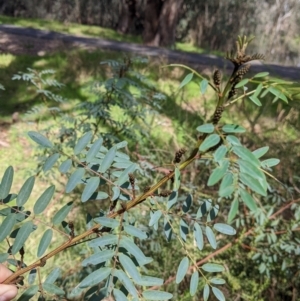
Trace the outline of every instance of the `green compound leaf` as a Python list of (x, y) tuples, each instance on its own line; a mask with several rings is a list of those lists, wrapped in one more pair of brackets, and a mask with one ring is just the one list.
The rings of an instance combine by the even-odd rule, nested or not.
[(208, 300), (210, 292), (210, 289), (208, 284), (207, 283), (204, 287), (203, 294), (203, 300), (206, 301)]
[(288, 100), (284, 93), (274, 87), (269, 87), (269, 92), (271, 93), (278, 98), (282, 100), (286, 103), (288, 103)]
[(235, 88), (240, 88), (246, 85), (249, 81), (249, 79), (245, 79), (241, 80), (237, 85), (236, 83)]
[(31, 221), (27, 221), (22, 225), (17, 234), (13, 245), (11, 251), (14, 256), (23, 246), (25, 242), (33, 230), (34, 225)]
[(17, 198), (16, 202), (19, 207), (23, 206), (27, 201), (29, 198), (33, 188), (35, 181), (35, 176), (31, 176), (31, 177), (27, 179), (21, 188), (17, 197)]
[(229, 166), (229, 161), (225, 161), (222, 165), (222, 166), (215, 168), (209, 178), (208, 181), (207, 185), (209, 186), (213, 186), (214, 185), (218, 182), (220, 181), (227, 171)]
[(221, 285), (226, 283), (224, 279), (218, 278), (213, 278), (209, 280), (210, 282), (210, 283), (214, 284)]
[(81, 201), (84, 202), (88, 201), (99, 186), (100, 182), (100, 178), (98, 177), (92, 177), (87, 180), (87, 183), (82, 193), (81, 197)]
[(93, 159), (95, 158), (99, 151), (101, 147), (103, 142), (103, 138), (101, 137), (97, 139), (93, 144), (87, 153), (86, 157), (86, 161), (89, 162)]
[(47, 229), (44, 233), (41, 239), (38, 247), (37, 256), (40, 257), (42, 256), (50, 244), (52, 239), (53, 233), (52, 229)]
[(63, 161), (60, 166), (59, 169), (60, 172), (64, 174), (68, 172), (72, 165), (72, 160), (70, 159), (66, 159), (68, 160)]
[(123, 254), (119, 254), (118, 257), (120, 262), (123, 267), (124, 270), (131, 276), (133, 280), (137, 282), (139, 281), (141, 276), (140, 275), (139, 270), (138, 272), (137, 268), (131, 259), (131, 258)]
[(208, 85), (208, 81), (205, 79), (203, 79), (200, 84), (200, 90), (202, 94), (205, 94), (207, 90)]
[(204, 124), (200, 126), (198, 126), (196, 130), (203, 133), (212, 133), (214, 130), (215, 129), (213, 124), (209, 123), (211, 124)]
[(103, 161), (99, 169), (100, 174), (101, 173), (105, 173), (111, 166), (116, 156), (117, 151), (117, 147), (115, 146), (109, 150), (103, 159)]
[(221, 223), (217, 223), (213, 225), (214, 229), (223, 234), (230, 235), (234, 235), (236, 234), (236, 230), (232, 227), (229, 225)]
[(260, 179), (264, 182), (266, 182), (266, 178), (264, 173), (255, 165), (254, 166), (251, 162), (239, 159), (237, 162), (240, 168), (240, 172), (243, 173), (247, 174), (253, 177)]
[(249, 97), (249, 98), (252, 102), (258, 106), (262, 106), (262, 104), (258, 98), (254, 95), (250, 96)]
[(43, 171), (45, 172), (51, 169), (55, 163), (56, 163), (60, 156), (60, 154), (58, 153), (56, 153), (54, 154), (49, 157), (48, 157), (43, 166)]
[(231, 204), (230, 210), (228, 216), (227, 220), (229, 224), (230, 223), (232, 222), (232, 221), (235, 217), (238, 211), (239, 205), (239, 201), (236, 197)]
[(261, 164), (263, 168), (268, 167), (272, 167), (278, 165), (280, 162), (280, 160), (276, 158), (269, 158), (271, 159), (267, 159), (261, 162)]
[(48, 187), (38, 199), (35, 204), (33, 210), (35, 215), (42, 213), (46, 208), (51, 200), (54, 194), (55, 190), (55, 186), (53, 185), (49, 187)]
[(196, 241), (197, 247), (200, 249), (198, 250), (202, 250), (204, 245), (203, 237), (203, 233), (201, 227), (198, 223), (195, 223), (194, 226), (194, 237)]
[(176, 275), (176, 283), (179, 284), (184, 278), (188, 270), (189, 266), (189, 261), (188, 257), (184, 257), (181, 261), (178, 267)]
[(206, 151), (212, 147), (216, 145), (220, 142), (221, 139), (219, 135), (215, 134), (210, 134), (212, 135), (207, 136), (203, 142), (201, 144), (199, 148), (199, 150), (203, 152)]
[(188, 73), (190, 74), (187, 74), (181, 83), (178, 89), (180, 89), (186, 85), (191, 81), (193, 77), (193, 73)]
[(140, 239), (146, 239), (148, 237), (146, 233), (139, 229), (131, 225), (124, 225), (124, 231), (129, 234), (133, 236), (138, 237)]
[(132, 282), (124, 272), (120, 270), (113, 270), (112, 275), (115, 277), (119, 279), (119, 280), (124, 286), (129, 293), (134, 297), (138, 298), (137, 290)]
[(34, 131), (29, 131), (28, 134), (29, 137), (35, 142), (41, 146), (45, 147), (46, 148), (52, 148), (53, 146), (53, 145), (46, 137), (39, 133)]
[(77, 170), (73, 172), (68, 181), (66, 187), (66, 193), (70, 193), (80, 182), (81, 184), (81, 179), (82, 179), (85, 173), (85, 169), (83, 168), (78, 168)]
[(128, 301), (128, 300), (123, 292), (115, 288), (114, 287), (113, 292), (114, 296), (116, 301)]
[(265, 77), (269, 75), (269, 72), (259, 72), (261, 73), (257, 73), (257, 74), (252, 77), (255, 78)]
[(267, 196), (267, 194), (266, 190), (259, 181), (248, 174), (240, 173), (239, 176), (240, 181), (247, 186), (252, 190), (263, 196)]
[(255, 157), (258, 158), (262, 157), (264, 155), (268, 152), (269, 148), (269, 146), (266, 146), (255, 150), (252, 152)]
[(217, 245), (215, 236), (212, 230), (209, 226), (206, 226), (206, 235), (209, 242), (212, 248), (215, 249), (217, 248)]
[(96, 253), (87, 258), (82, 261), (82, 266), (95, 265), (100, 264), (98, 263), (106, 262), (112, 258), (115, 254), (115, 253), (110, 250), (105, 250)]
[(257, 206), (255, 201), (251, 195), (245, 190), (243, 189), (241, 189), (239, 190), (240, 196), (242, 200), (251, 211), (254, 212), (257, 210)]
[(146, 291), (142, 292), (143, 297), (147, 300), (159, 301), (168, 300), (172, 298), (174, 296), (170, 293), (161, 291), (151, 290)]
[(64, 206), (54, 215), (53, 220), (53, 224), (56, 225), (61, 223), (66, 217), (72, 208), (72, 206), (73, 202), (69, 202)]
[(16, 223), (16, 214), (10, 214), (6, 216), (6, 217), (3, 221), (0, 226), (0, 242), (2, 241), (9, 235), (13, 228)]
[(198, 286), (199, 280), (199, 275), (198, 271), (195, 271), (192, 275), (190, 283), (190, 295), (193, 296), (196, 294)]
[(42, 286), (45, 291), (50, 294), (55, 295), (62, 296), (60, 295), (65, 295), (65, 294), (64, 290), (63, 290), (57, 286), (53, 284), (49, 283), (43, 283)]
[(91, 273), (78, 284), (78, 287), (81, 288), (92, 287), (90, 286), (98, 285), (98, 284), (109, 276), (111, 272), (111, 268), (105, 267), (103, 268), (101, 268)]
[(255, 157), (251, 151), (246, 148), (242, 146), (233, 146), (233, 152), (242, 159), (249, 162), (253, 165), (259, 167), (260, 165), (260, 161)]
[(1, 181), (0, 188), (0, 199), (4, 199), (8, 196), (12, 185), (14, 173), (13, 167), (11, 166), (9, 166), (5, 171)]
[(89, 131), (80, 138), (74, 148), (74, 154), (76, 155), (80, 154), (83, 149), (88, 145), (91, 140), (93, 135), (92, 131)]
[(227, 124), (229, 125), (224, 125), (222, 128), (223, 131), (227, 133), (242, 133), (246, 131), (246, 129), (241, 126), (233, 124)]
[(108, 227), (112, 229), (113, 229), (117, 228), (120, 224), (118, 220), (106, 217), (99, 217), (94, 219), (95, 222), (100, 224), (102, 226)]
[(207, 263), (203, 265), (202, 266), (201, 268), (205, 271), (208, 272), (222, 272), (224, 271), (224, 267), (222, 265), (218, 264), (211, 263)]
[(225, 297), (221, 290), (217, 289), (219, 288), (213, 287), (212, 286), (212, 291), (216, 298), (220, 301), (225, 301)]

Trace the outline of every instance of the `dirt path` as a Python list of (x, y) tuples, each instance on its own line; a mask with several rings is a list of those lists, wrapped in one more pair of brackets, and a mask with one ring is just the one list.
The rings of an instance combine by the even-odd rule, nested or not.
[[(19, 27), (11, 25), (0, 25), (0, 51), (14, 53), (14, 54), (27, 53), (34, 55), (42, 55), (48, 52), (69, 47), (76, 46), (94, 49), (98, 49), (122, 52), (129, 52), (151, 57), (164, 57), (171, 63), (184, 63), (190, 65), (194, 68), (209, 67), (213, 67), (222, 68), (231, 67), (229, 62), (217, 56), (168, 50), (163, 48), (153, 47), (149, 47), (138, 44), (114, 41), (97, 38), (85, 37), (66, 34), (50, 31)], [(271, 75), (278, 76), (289, 80), (300, 81), (300, 68), (283, 66), (272, 64), (263, 64), (256, 62), (251, 68), (253, 72), (269, 71)]]

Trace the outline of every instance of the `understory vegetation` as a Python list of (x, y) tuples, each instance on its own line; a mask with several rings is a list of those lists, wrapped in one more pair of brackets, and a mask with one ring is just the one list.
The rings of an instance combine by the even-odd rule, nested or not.
[(149, 61), (145, 58), (95, 51), (74, 50), (51, 54), (44, 57), (1, 55), (1, 102), (2, 132), (0, 202), (0, 260), (16, 272), (5, 283), (16, 283), (20, 289), (19, 300), (40, 299), (104, 300), (109, 297), (122, 300), (299, 300), (300, 209), (299, 205), (300, 167), (297, 157), (299, 153), (299, 84), (276, 79), (266, 72), (252, 74), (249, 61), (265, 58), (260, 54), (250, 54), (246, 50), (251, 38), (239, 37), (233, 52), (226, 57), (233, 65), (232, 73), (212, 68), (209, 76), (181, 64), (167, 65), (160, 61)]

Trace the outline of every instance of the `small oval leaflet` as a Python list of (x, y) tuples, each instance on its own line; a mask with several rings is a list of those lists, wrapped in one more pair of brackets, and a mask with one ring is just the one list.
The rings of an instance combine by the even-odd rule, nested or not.
[(88, 201), (93, 194), (97, 189), (99, 186), (100, 182), (100, 178), (98, 177), (90, 177), (92, 178), (88, 179), (87, 183), (84, 189), (81, 197), (81, 201), (84, 202)]
[(13, 167), (11, 166), (9, 166), (5, 171), (1, 181), (0, 188), (0, 199), (4, 199), (8, 196), (12, 185), (14, 173)]
[(124, 231), (131, 235), (139, 238), (140, 239), (146, 239), (148, 237), (146, 233), (139, 229), (131, 225), (124, 225)]
[(16, 215), (14, 214), (9, 214), (3, 221), (0, 226), (0, 242), (4, 240), (10, 233), (14, 226), (16, 222)]
[(46, 137), (39, 133), (34, 131), (30, 131), (29, 130), (28, 135), (33, 141), (42, 146), (46, 148), (52, 148), (53, 146), (52, 144)]
[(99, 218), (94, 218), (94, 221), (98, 223), (102, 226), (108, 227), (113, 229), (118, 227), (120, 224), (118, 220), (106, 217), (97, 217)]
[(229, 225), (221, 223), (217, 223), (213, 226), (218, 232), (228, 235), (234, 235), (236, 234), (236, 230), (232, 227)]
[(23, 245), (33, 230), (34, 225), (31, 221), (27, 221), (22, 225), (17, 234), (13, 245), (11, 251), (14, 256), (23, 246)]
[(157, 223), (162, 214), (161, 210), (157, 210), (154, 214), (152, 214), (149, 222), (149, 226), (153, 226), (156, 222)]
[(268, 167), (272, 167), (278, 165), (280, 162), (280, 160), (275, 158), (269, 158), (271, 159), (267, 159), (261, 162), (261, 164), (264, 168), (264, 166)]
[(23, 206), (27, 201), (29, 198), (33, 188), (35, 180), (35, 176), (30, 176), (25, 182), (21, 188), (17, 197), (17, 198), (16, 202), (19, 207)]
[(222, 166), (215, 168), (211, 174), (208, 180), (207, 186), (212, 186), (214, 185), (221, 180), (227, 171), (229, 166), (229, 161), (225, 161), (222, 165)]
[(189, 261), (188, 257), (184, 257), (181, 261), (178, 267), (176, 277), (176, 283), (178, 284), (182, 281), (186, 274), (189, 266)]
[(89, 246), (92, 247), (103, 247), (109, 244), (116, 244), (118, 240), (118, 236), (110, 234), (108, 234), (98, 238), (97, 238), (89, 242)]
[(159, 286), (163, 285), (164, 280), (160, 278), (149, 276), (141, 276), (141, 277), (138, 283), (137, 283), (138, 285), (147, 286)]
[(200, 90), (202, 94), (205, 94), (207, 90), (208, 85), (208, 81), (205, 79), (203, 79), (200, 84)]
[(172, 298), (173, 296), (173, 294), (166, 292), (153, 290), (150, 290), (142, 292), (143, 297), (147, 300), (159, 301), (168, 300)]
[(50, 294), (55, 295), (63, 295), (65, 294), (64, 290), (63, 290), (57, 286), (53, 284), (49, 283), (43, 283), (42, 286), (44, 290)]
[(124, 286), (129, 293), (133, 296), (137, 298), (138, 296), (137, 291), (135, 287), (132, 282), (124, 272), (120, 270), (113, 270), (113, 276), (118, 278), (119, 280)]
[(204, 245), (203, 238), (203, 233), (201, 227), (198, 223), (195, 223), (194, 226), (194, 237), (196, 241), (197, 247), (200, 249), (198, 250), (202, 250)]
[(79, 287), (80, 288), (84, 288), (93, 286), (98, 284), (109, 276), (111, 272), (111, 268), (105, 267), (103, 268), (101, 268), (95, 271), (90, 274), (80, 282)]
[(99, 151), (101, 147), (103, 142), (103, 138), (101, 137), (97, 139), (93, 144), (89, 150), (86, 156), (86, 157), (87, 162), (91, 162), (89, 161), (91, 160), (96, 156)]
[(204, 152), (205, 151), (216, 145), (220, 142), (221, 139), (219, 135), (215, 134), (212, 134), (205, 138), (205, 139), (202, 143), (199, 148), (199, 150)]
[(51, 271), (49, 275), (47, 277), (44, 283), (50, 283), (50, 284), (55, 282), (56, 281), (59, 276), (60, 278), (61, 273), (60, 272), (60, 268), (55, 268), (55, 269)]
[(229, 224), (230, 223), (232, 222), (232, 221), (235, 217), (237, 213), (239, 206), (239, 201), (236, 197), (231, 204), (230, 210), (228, 216), (227, 220)]
[(119, 260), (121, 264), (122, 265), (124, 270), (131, 276), (133, 280), (137, 282), (139, 281), (141, 276), (140, 275), (137, 269), (137, 268), (131, 259), (131, 258), (121, 253), (121, 254), (118, 255)]
[(92, 131), (89, 131), (80, 138), (79, 139), (77, 143), (74, 148), (74, 154), (77, 155), (88, 145), (91, 140), (93, 135)]
[(68, 203), (64, 206), (54, 215), (53, 219), (53, 223), (54, 225), (57, 224), (61, 223), (65, 218), (68, 214), (72, 208), (72, 206), (73, 202), (70, 202)]
[(258, 149), (257, 149), (252, 152), (255, 157), (258, 158), (262, 157), (264, 155), (268, 152), (269, 148), (269, 146), (264, 146), (266, 147), (262, 147)]
[(267, 195), (266, 188), (264, 188), (258, 180), (254, 178), (247, 174), (245, 174), (241, 172), (239, 175), (239, 178), (241, 182), (247, 186), (252, 190), (263, 196), (265, 196)]
[(67, 183), (66, 188), (66, 193), (70, 193), (81, 181), (85, 173), (85, 169), (83, 168), (78, 168), (77, 170), (73, 172), (73, 173), (70, 177)]
[(103, 159), (103, 161), (99, 169), (100, 174), (101, 173), (105, 173), (111, 166), (113, 162), (116, 155), (117, 150), (116, 145), (109, 150)]
[(209, 226), (206, 226), (206, 235), (208, 240), (210, 244), (213, 249), (216, 249), (217, 245), (215, 236), (212, 230)]
[(200, 126), (198, 126), (196, 130), (203, 133), (212, 133), (214, 130), (215, 129), (213, 124), (209, 123), (211, 124), (204, 124)]
[(216, 298), (220, 301), (225, 301), (225, 297), (221, 290), (217, 289), (219, 288), (213, 287), (212, 286), (212, 291)]
[(242, 200), (251, 211), (255, 212), (257, 210), (257, 206), (256, 203), (253, 198), (246, 190), (242, 189), (240, 189), (239, 192), (240, 192), (240, 196)]
[(239, 88), (245, 86), (249, 81), (249, 79), (245, 79), (241, 80), (237, 85), (236, 83), (235, 88)]
[(53, 185), (49, 187), (48, 187), (38, 199), (35, 204), (33, 210), (36, 215), (41, 213), (45, 210), (52, 198), (55, 191), (55, 186)]
[(249, 97), (249, 98), (252, 102), (258, 106), (262, 106), (262, 104), (258, 98), (254, 95), (250, 96)]
[(55, 163), (56, 163), (60, 156), (60, 154), (58, 153), (56, 153), (54, 154), (49, 157), (48, 157), (43, 166), (43, 171), (45, 172), (51, 169)]
[(82, 266), (92, 265), (96, 265), (100, 263), (105, 262), (111, 259), (115, 254), (110, 250), (104, 250), (100, 252), (98, 252), (83, 260), (81, 264), (82, 264)]
[(72, 160), (70, 159), (66, 159), (68, 160), (63, 161), (60, 166), (59, 169), (60, 172), (63, 173), (67, 173), (71, 167), (72, 165)]
[(224, 271), (224, 267), (222, 265), (211, 263), (207, 263), (203, 265), (202, 266), (201, 268), (205, 271), (208, 272), (222, 272)]
[(204, 287), (203, 292), (203, 300), (206, 301), (208, 300), (210, 291), (209, 286), (207, 283)]
[(227, 124), (222, 127), (222, 130), (227, 133), (242, 133), (246, 131), (246, 129), (241, 126), (234, 124)]
[(213, 278), (209, 280), (210, 282), (211, 283), (219, 285), (225, 284), (226, 283), (224, 279), (218, 278)]
[(37, 257), (41, 257), (44, 253), (48, 247), (51, 242), (53, 233), (52, 229), (47, 229), (44, 233), (40, 241), (37, 252)]
[(123, 292), (115, 288), (114, 287), (113, 292), (114, 296), (116, 301), (128, 301), (128, 300)]
[(199, 279), (199, 275), (198, 271), (195, 271), (192, 275), (190, 282), (190, 295), (193, 296), (196, 294), (198, 286)]
[(257, 74), (252, 77), (255, 78), (265, 77), (269, 75), (269, 72), (259, 72), (261, 73), (257, 73)]
[(188, 73), (190, 74), (187, 74), (181, 83), (178, 89), (180, 89), (186, 85), (191, 81), (193, 77), (193, 73)]

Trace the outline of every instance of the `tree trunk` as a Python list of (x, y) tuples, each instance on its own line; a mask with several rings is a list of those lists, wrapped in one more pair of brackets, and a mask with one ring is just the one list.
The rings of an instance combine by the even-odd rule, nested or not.
[(117, 29), (119, 33), (123, 33), (124, 34), (134, 30), (134, 23), (136, 16), (136, 0), (121, 0), (120, 3), (120, 20), (118, 24), (118, 28)]
[(144, 44), (152, 46), (161, 46), (168, 47), (172, 46), (175, 42), (175, 36), (176, 28), (179, 12), (183, 3), (183, 0), (148, 0), (147, 3), (145, 12), (143, 40)]

